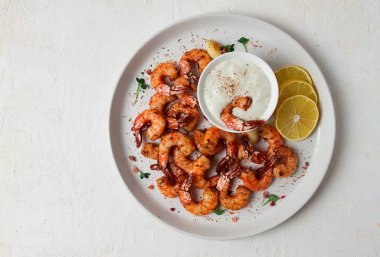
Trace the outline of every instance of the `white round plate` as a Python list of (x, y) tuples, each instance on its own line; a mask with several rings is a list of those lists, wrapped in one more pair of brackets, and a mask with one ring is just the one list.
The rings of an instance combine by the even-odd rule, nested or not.
[[(335, 139), (335, 117), (333, 104), (328, 86), (320, 70), (315, 62), (302, 46), (286, 33), (270, 24), (254, 18), (245, 16), (228, 14), (205, 14), (180, 21), (164, 29), (148, 40), (134, 56), (127, 65), (120, 79), (115, 91), (112, 103), (110, 117), (110, 140), (115, 161), (122, 177), (131, 193), (144, 208), (160, 221), (177, 230), (194, 236), (211, 239), (233, 239), (245, 237), (257, 234), (278, 225), (293, 215), (309, 200), (320, 184), (328, 168), (333, 151)], [(134, 106), (134, 93), (137, 87), (136, 77), (144, 77), (149, 84), (149, 76), (142, 72), (147, 69), (153, 69), (155, 65), (163, 61), (174, 60), (178, 61), (184, 52), (193, 48), (203, 48), (204, 38), (213, 39), (224, 44), (235, 44), (235, 51), (244, 51), (243, 46), (236, 41), (243, 36), (250, 39), (248, 50), (266, 61), (275, 70), (286, 65), (298, 65), (306, 68), (310, 73), (319, 97), (320, 119), (317, 127), (312, 135), (303, 141), (286, 143), (298, 153), (299, 164), (295, 173), (292, 177), (285, 179), (275, 179), (268, 189), (270, 193), (287, 196), (277, 202), (275, 206), (266, 205), (262, 206), (262, 192), (254, 193), (249, 206), (241, 210), (232, 213), (226, 212), (219, 216), (213, 213), (202, 217), (196, 217), (184, 210), (178, 199), (165, 199), (156, 188), (149, 190), (148, 185), (155, 185), (155, 180), (162, 175), (161, 172), (151, 171), (149, 167), (155, 162), (144, 158), (136, 147), (134, 138), (130, 131), (134, 118), (143, 110), (149, 108), (148, 102), (154, 91), (151, 87), (140, 94), (138, 101)], [(134, 165), (145, 172), (151, 173), (150, 179), (140, 179), (138, 175), (131, 171)], [(204, 120), (198, 127), (202, 128), (211, 126)], [(135, 156), (137, 161), (130, 161), (128, 156)], [(310, 162), (307, 169), (302, 168), (306, 162)], [(237, 222), (232, 222), (232, 217), (238, 217)]]

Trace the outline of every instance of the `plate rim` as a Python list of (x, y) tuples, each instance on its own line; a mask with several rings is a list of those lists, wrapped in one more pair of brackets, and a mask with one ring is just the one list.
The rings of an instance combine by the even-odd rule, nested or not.
[[(334, 154), (336, 139), (336, 116), (334, 103), (329, 85), (326, 80), (319, 66), (307, 50), (295, 39), (284, 30), (260, 18), (253, 16), (243, 14), (220, 12), (211, 12), (190, 16), (176, 20), (168, 24), (157, 30), (157, 32), (150, 34), (147, 38), (127, 61), (119, 75), (119, 79), (114, 87), (114, 91), (112, 95), (109, 112), (108, 126), (109, 146), (111, 150), (114, 162), (120, 176), (124, 183), (127, 190), (134, 200), (146, 212), (161, 224), (173, 230), (192, 237), (209, 240), (219, 240), (219, 241), (240, 239), (250, 237), (264, 232), (276, 227), (292, 217), (306, 205), (321, 185), (330, 166), (332, 158)], [(314, 65), (316, 70), (322, 75), (321, 79), (326, 86), (326, 90), (331, 110), (332, 124), (331, 138), (332, 137), (328, 155), (326, 157), (326, 167), (324, 167), (323, 171), (315, 188), (304, 195), (301, 202), (295, 202), (296, 205), (289, 214), (266, 227), (252, 233), (247, 232), (237, 236), (226, 236), (222, 237), (206, 236), (185, 231), (173, 225), (162, 220), (151, 212), (138, 200), (129, 187), (125, 183), (125, 179), (122, 174), (120, 165), (118, 163), (114, 146), (113, 148), (112, 123), (112, 115), (114, 107), (117, 90), (122, 80), (127, 67), (131, 62), (143, 49), (146, 44), (163, 32), (177, 25), (201, 18), (210, 17), (218, 17), (216, 16), (233, 17), (249, 19), (253, 21), (258, 21), (277, 30), (282, 33), (295, 43), (298, 47), (302, 49), (310, 59), (310, 62)]]

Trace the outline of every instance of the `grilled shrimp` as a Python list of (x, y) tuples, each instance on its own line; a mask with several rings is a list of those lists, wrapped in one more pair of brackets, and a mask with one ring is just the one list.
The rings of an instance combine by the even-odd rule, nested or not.
[(154, 160), (157, 160), (158, 158), (158, 144), (150, 143), (145, 143), (142, 148), (141, 153), (144, 157)]
[(138, 115), (135, 120), (132, 129), (131, 129), (135, 137), (137, 147), (140, 147), (142, 142), (142, 138), (141, 131), (147, 126), (146, 135), (149, 139), (153, 141), (158, 139), (163, 133), (165, 129), (166, 121), (165, 119), (159, 111), (150, 109), (147, 109)]
[(244, 121), (238, 118), (232, 114), (232, 110), (235, 108), (240, 108), (246, 111), (249, 107), (251, 105), (252, 99), (249, 97), (243, 96), (245, 97), (237, 97), (223, 109), (220, 117), (221, 119), (225, 124), (225, 125), (231, 129), (238, 131), (243, 131), (255, 128), (265, 123), (266, 122), (262, 120), (258, 120)]
[[(211, 58), (207, 53), (206, 51), (199, 49), (192, 49), (184, 54), (181, 58), (179, 63), (181, 75), (186, 76), (189, 80), (191, 84), (192, 90), (196, 91), (199, 78), (201, 74), (205, 68), (212, 59)], [(197, 67), (192, 66), (194, 63)]]
[(179, 150), (182, 153), (186, 156), (190, 155), (194, 150), (195, 152), (195, 147), (192, 141), (188, 137), (183, 134), (179, 132), (171, 132), (162, 137), (162, 139), (159, 145), (158, 163), (160, 168), (161, 168), (164, 173), (169, 179), (173, 180), (173, 178), (167, 166), (169, 162), (169, 157), (171, 148), (176, 146)]
[(298, 161), (297, 155), (295, 153), (291, 148), (284, 146), (283, 146), (276, 149), (276, 153), (280, 156), (280, 162), (275, 165), (273, 169), (273, 173), (275, 177), (285, 178), (291, 176), (295, 171)]
[(270, 154), (274, 152), (275, 150), (283, 145), (283, 141), (281, 136), (279, 132), (273, 127), (268, 124), (266, 124), (262, 126), (262, 129), (260, 133), (259, 132), (260, 137), (264, 139), (268, 143), (268, 147), (267, 151), (269, 155)]
[(204, 146), (203, 141), (203, 140), (205, 133), (203, 130), (196, 130), (195, 132), (194, 130), (193, 136), (194, 142), (198, 150), (203, 154), (208, 156), (212, 156), (222, 151), (223, 149), (224, 148), (222, 143), (220, 142), (218, 143), (216, 147), (212, 145), (206, 144)]
[(207, 157), (203, 155), (199, 157), (195, 160), (191, 160), (186, 156), (189, 156), (180, 151), (180, 149), (176, 148), (173, 153), (174, 153), (173, 157), (174, 163), (186, 172), (190, 174), (191, 173), (193, 173), (199, 175), (204, 175), (207, 170), (211, 168), (211, 160), (207, 158)]
[(181, 85), (184, 81), (182, 78), (180, 83), (178, 80), (175, 84), (174, 82), (178, 76), (178, 69), (176, 65), (172, 63), (167, 62), (165, 63), (161, 63), (156, 66), (150, 76), (150, 78), (153, 88), (158, 92), (165, 95), (173, 95), (185, 92), (189, 86), (186, 85)]
[(175, 179), (175, 183), (171, 182), (166, 176), (160, 177), (160, 178), (156, 180), (157, 186), (160, 191), (165, 197), (172, 198), (179, 196), (180, 187), (185, 180), (186, 178), (186, 173), (181, 169), (173, 163), (169, 163), (169, 168), (170, 172), (174, 175)]
[(199, 113), (197, 108), (193, 107), (187, 106), (179, 102), (176, 102), (170, 106), (167, 112), (168, 117), (167, 119), (169, 128), (174, 130), (183, 127), (183, 129), (189, 132), (193, 130), (197, 124), (199, 117)]
[(229, 191), (231, 184), (233, 178), (239, 177), (242, 170), (242, 167), (237, 167), (220, 176), (217, 184), (217, 188), (219, 191), (219, 198), (220, 204), (224, 207), (228, 209), (234, 210), (238, 210), (244, 207), (248, 203), (250, 195), (251, 195), (251, 191), (245, 187), (241, 185), (238, 186), (234, 195), (230, 195)]
[(195, 160), (191, 160), (185, 156), (177, 149), (175, 149), (173, 158), (176, 165), (182, 169), (189, 174), (193, 174), (193, 180), (192, 184), (199, 189), (205, 189), (211, 186), (215, 186), (219, 176), (216, 175), (206, 179), (205, 172), (211, 168), (211, 160), (207, 158), (207, 157), (203, 155), (199, 157)]
[(242, 172), (240, 177), (247, 188), (253, 191), (259, 191), (264, 190), (269, 187), (272, 182), (273, 178), (273, 174), (270, 172), (266, 172), (254, 171), (254, 170), (250, 168), (245, 168)]
[(170, 103), (176, 100), (176, 98), (175, 96), (160, 94), (161, 93), (157, 93), (151, 97), (150, 100), (149, 104), (151, 109), (155, 109), (162, 113), (164, 113), (165, 107)]
[(217, 207), (218, 203), (218, 193), (215, 188), (211, 187), (208, 188), (203, 191), (203, 199), (198, 202), (192, 199), (192, 197), (189, 191), (190, 189), (193, 178), (193, 176), (191, 173), (184, 182), (181, 187), (179, 199), (184, 208), (191, 213), (198, 216), (205, 215), (210, 213)]
[(197, 102), (196, 98), (193, 96), (187, 93), (181, 93), (176, 95), (179, 101), (185, 105), (192, 107), (196, 107), (198, 103)]

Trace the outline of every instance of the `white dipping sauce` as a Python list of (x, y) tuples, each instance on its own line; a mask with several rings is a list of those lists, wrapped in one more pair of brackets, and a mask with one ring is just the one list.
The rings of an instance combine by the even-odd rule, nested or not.
[(205, 79), (204, 94), (205, 103), (209, 111), (214, 117), (215, 119), (220, 120), (220, 115), (222, 111), (234, 98), (242, 96), (248, 96), (252, 98), (252, 105), (245, 111), (239, 108), (233, 108), (233, 115), (243, 120), (255, 120), (260, 119), (267, 108), (270, 101), (271, 93), (271, 88), (269, 80), (262, 69), (252, 62), (241, 59), (232, 59), (230, 60), (226, 60), (216, 65), (210, 72)]

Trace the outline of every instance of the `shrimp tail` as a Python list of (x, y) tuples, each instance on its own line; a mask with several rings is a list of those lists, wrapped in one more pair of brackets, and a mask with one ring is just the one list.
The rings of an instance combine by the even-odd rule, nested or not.
[(230, 156), (227, 156), (222, 159), (221, 160), (217, 165), (216, 170), (217, 173), (219, 174), (223, 172), (235, 162), (235, 159)]
[(175, 95), (179, 94), (184, 93), (187, 91), (187, 87), (182, 85), (178, 85), (170, 87), (169, 85), (162, 83), (160, 85), (156, 87), (156, 91), (161, 94), (166, 95)]
[(249, 121), (244, 121), (243, 124), (243, 130), (246, 130), (253, 129), (265, 124), (265, 121), (263, 120), (251, 120)]
[(176, 184), (176, 180), (172, 173), (171, 172), (168, 167), (166, 167), (162, 169), (162, 171), (164, 174), (168, 179), (170, 184), (174, 185)]
[(135, 135), (136, 147), (139, 148), (141, 146), (142, 142), (142, 135), (140, 130), (135, 130), (134, 132), (133, 130), (134, 137)]
[(192, 183), (193, 179), (193, 174), (191, 173), (186, 179), (181, 186), (181, 190), (184, 190), (182, 191), (188, 192)]

